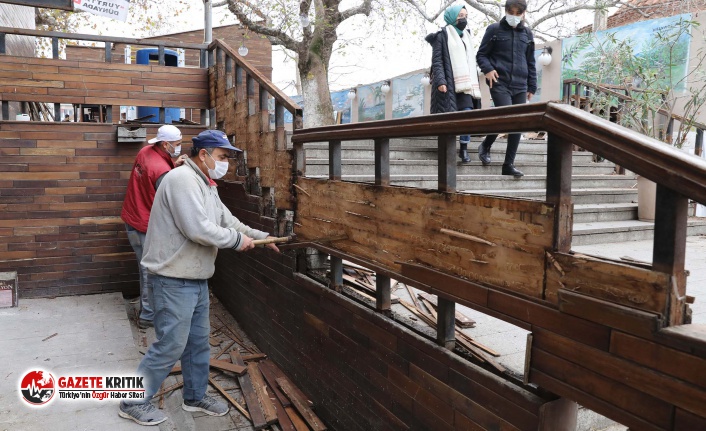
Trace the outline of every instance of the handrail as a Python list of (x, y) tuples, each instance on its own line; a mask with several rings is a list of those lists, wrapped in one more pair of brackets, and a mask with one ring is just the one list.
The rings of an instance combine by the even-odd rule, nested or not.
[(532, 130), (542, 130), (561, 137), (666, 187), (702, 204), (706, 204), (706, 161), (687, 154), (662, 142), (559, 102), (546, 102), (480, 110), (394, 120), (377, 121), (297, 130), (293, 131), (292, 140), (294, 144), (325, 141), (453, 135), (463, 133), (479, 134), (517, 132)]
[(149, 45), (153, 46), (162, 45), (176, 48), (193, 49), (205, 49), (209, 46), (203, 43), (199, 44), (179, 42), (165, 41), (153, 39), (140, 39), (119, 37), (73, 33), (68, 33), (52, 31), (6, 27), (0, 27), (0, 34), (9, 34), (25, 36), (46, 37), (53, 38), (77, 40), (117, 43), (140, 45)]
[(233, 58), (238, 66), (245, 70), (247, 74), (251, 76), (275, 98), (286, 109), (294, 114), (298, 112), (301, 114), (302, 108), (288, 96), (285, 94), (266, 77), (260, 71), (255, 68), (220, 38), (210, 43), (207, 48), (210, 52), (215, 48), (220, 48), (227, 52), (227, 54)]
[[(634, 100), (628, 96), (615, 91), (616, 86), (610, 86), (614, 88), (610, 88), (577, 78), (572, 78), (564, 80), (564, 85), (577, 84), (603, 92), (620, 99), (625, 102), (630, 102)], [(688, 123), (697, 128), (702, 130), (706, 130), (706, 125), (695, 121), (690, 121), (679, 115), (672, 113), (671, 114), (666, 110), (660, 108), (657, 112), (667, 117), (670, 117), (679, 121)], [(634, 91), (643, 91), (640, 89), (634, 89)], [(569, 97), (568, 93), (565, 97)]]

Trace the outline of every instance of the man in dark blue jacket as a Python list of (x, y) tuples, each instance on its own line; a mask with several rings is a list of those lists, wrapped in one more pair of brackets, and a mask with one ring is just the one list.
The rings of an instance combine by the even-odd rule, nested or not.
[[(537, 85), (533, 36), (531, 30), (524, 25), (523, 20), (527, 5), (525, 0), (507, 0), (505, 7), (506, 14), (499, 23), (493, 23), (487, 28), (476, 56), (477, 64), (485, 75), (495, 107), (527, 103), (537, 90)], [(502, 168), (502, 174), (520, 177), (524, 174), (513, 166), (521, 134), (509, 134), (505, 159)], [(490, 149), (498, 135), (488, 135), (480, 145), (478, 151), (479, 158), (484, 165), (491, 164)]]

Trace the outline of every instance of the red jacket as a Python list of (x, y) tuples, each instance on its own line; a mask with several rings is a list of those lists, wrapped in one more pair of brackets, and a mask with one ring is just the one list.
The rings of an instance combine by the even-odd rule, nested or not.
[(168, 154), (160, 149), (157, 144), (144, 147), (138, 153), (131, 174), (121, 214), (122, 220), (140, 232), (146, 233), (150, 214), (156, 191), (155, 185), (160, 176), (174, 168), (174, 163)]

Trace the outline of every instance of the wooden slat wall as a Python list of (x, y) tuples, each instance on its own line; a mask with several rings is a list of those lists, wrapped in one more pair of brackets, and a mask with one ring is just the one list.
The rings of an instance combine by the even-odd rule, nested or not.
[(0, 100), (9, 101), (136, 106), (163, 107), (175, 107), (191, 109), (205, 109), (209, 107), (207, 70), (197, 68), (178, 68), (162, 66), (114, 64), (87, 61), (85, 62), (21, 57), (3, 56), (0, 66)]
[[(127, 183), (135, 156), (143, 144), (116, 142), (116, 126), (90, 123), (0, 122), (0, 271), (18, 271), (20, 297), (41, 297), (114, 291), (134, 291), (139, 289), (135, 257), (126, 237), (120, 213)], [(184, 135), (183, 151), (188, 151), (191, 137), (204, 130), (198, 126), (180, 127)], [(155, 136), (157, 126), (147, 128), (148, 138)]]

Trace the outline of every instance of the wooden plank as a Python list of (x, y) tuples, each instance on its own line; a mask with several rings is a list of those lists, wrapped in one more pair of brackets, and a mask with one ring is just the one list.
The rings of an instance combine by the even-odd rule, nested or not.
[[(268, 424), (256, 393), (250, 376), (250, 375), (246, 373), (238, 376), (238, 379), (242, 393), (252, 420), (254, 429), (259, 430), (268, 426)], [(237, 349), (230, 352), (232, 363), (245, 368), (245, 364)]]
[(610, 352), (615, 355), (655, 370), (675, 377), (706, 389), (706, 361), (701, 358), (660, 345), (650, 341), (617, 331), (613, 331), (611, 338)]
[(649, 337), (660, 328), (663, 322), (658, 314), (641, 311), (636, 309), (615, 304), (570, 291), (559, 289), (559, 311), (594, 322), (609, 326), (630, 333)]
[(681, 409), (676, 409), (675, 414), (674, 422), (673, 431), (685, 431), (706, 430), (706, 418), (692, 414)]
[(391, 311), (391, 293), (390, 278), (386, 276), (381, 274), (377, 274), (376, 277), (375, 298), (376, 300), (376, 310), (385, 313), (389, 314)]
[(456, 192), (456, 135), (440, 135), (438, 138), (438, 190), (441, 192)]
[(375, 184), (377, 185), (390, 186), (390, 160), (389, 139), (377, 139), (374, 141), (375, 157), (374, 155), (375, 163)]
[(439, 298), (438, 301), (439, 306), (437, 322), (437, 344), (448, 349), (453, 350), (455, 347), (455, 302), (443, 298)]
[(287, 415), (295, 427), (296, 431), (310, 431), (310, 429), (306, 423), (300, 415), (299, 415), (294, 407), (285, 407), (285, 411)]
[(535, 331), (533, 335), (534, 347), (538, 348), (569, 361), (579, 364), (589, 370), (676, 406), (693, 413), (702, 416), (706, 415), (706, 392), (694, 386), (664, 374), (630, 362), (564, 337), (540, 329)]
[(272, 363), (269, 359), (258, 364), (260, 370), (273, 392), (283, 407), (290, 407), (291, 403), (289, 399), (282, 393), (276, 381), (279, 376), (275, 374), (275, 372), (272, 368)]
[(691, 324), (687, 325), (673, 326), (661, 329), (654, 337), (658, 342), (666, 344), (672, 347), (680, 349), (697, 356), (706, 359), (706, 325), (700, 324)]
[(219, 385), (209, 376), (208, 380), (211, 385), (229, 402), (242, 414), (248, 419), (252, 421), (251, 417), (247, 410), (242, 406), (234, 399)]
[[(545, 249), (551, 246), (553, 227), (553, 208), (543, 203), (475, 195), (450, 194), (400, 187), (389, 187), (300, 178), (297, 184), (310, 195), (298, 194), (299, 224), (295, 231), (304, 241), (324, 236), (348, 236), (347, 240), (338, 241), (330, 246), (348, 254), (365, 259), (396, 273), (400, 272), (402, 261), (425, 264), (448, 274), (462, 276), (474, 282), (498, 286), (539, 298), (544, 291)], [(447, 229), (485, 239), (496, 246), (454, 237), (442, 233), (440, 229)]]
[(296, 396), (289, 381), (284, 378), (278, 378), (277, 382), (285, 395), (289, 398), (296, 409), (302, 416), (309, 426), (315, 431), (325, 431), (327, 428), (303, 400)]
[(225, 361), (214, 359), (210, 359), (209, 365), (211, 367), (226, 371), (232, 372), (239, 376), (244, 375), (246, 371), (246, 367), (238, 364), (233, 364)]
[(274, 406), (267, 393), (266, 384), (261, 373), (256, 363), (250, 363), (247, 365), (248, 375), (249, 375), (264, 415), (266, 423), (269, 425), (273, 424), (277, 422), (277, 413)]
[[(462, 313), (456, 309), (455, 316), (455, 322), (458, 327), (463, 328), (471, 328), (475, 326), (476, 322), (472, 319), (466, 316)], [(437, 307), (437, 296), (425, 293), (418, 293), (419, 297), (427, 301), (435, 308)]]
[[(297, 429), (288, 415), (284, 407), (276, 396), (271, 396), (270, 400), (273, 404), (276, 411), (277, 417), (277, 421), (279, 428), (283, 431), (297, 431)], [(271, 386), (270, 389), (274, 390)], [(308, 429), (308, 427), (304, 426)]]
[(667, 402), (648, 395), (640, 391), (615, 381), (587, 368), (552, 355), (538, 348), (532, 348), (531, 373), (536, 370), (553, 377), (591, 396), (613, 404), (618, 408), (652, 423), (664, 429), (668, 428), (671, 421), (672, 408)]
[(558, 304), (558, 290), (564, 289), (595, 297), (602, 300), (643, 310), (666, 315), (667, 311), (667, 298), (671, 288), (671, 279), (669, 275), (648, 269), (625, 262), (579, 254), (554, 253), (547, 253), (546, 259), (547, 283), (544, 297), (547, 301)]

